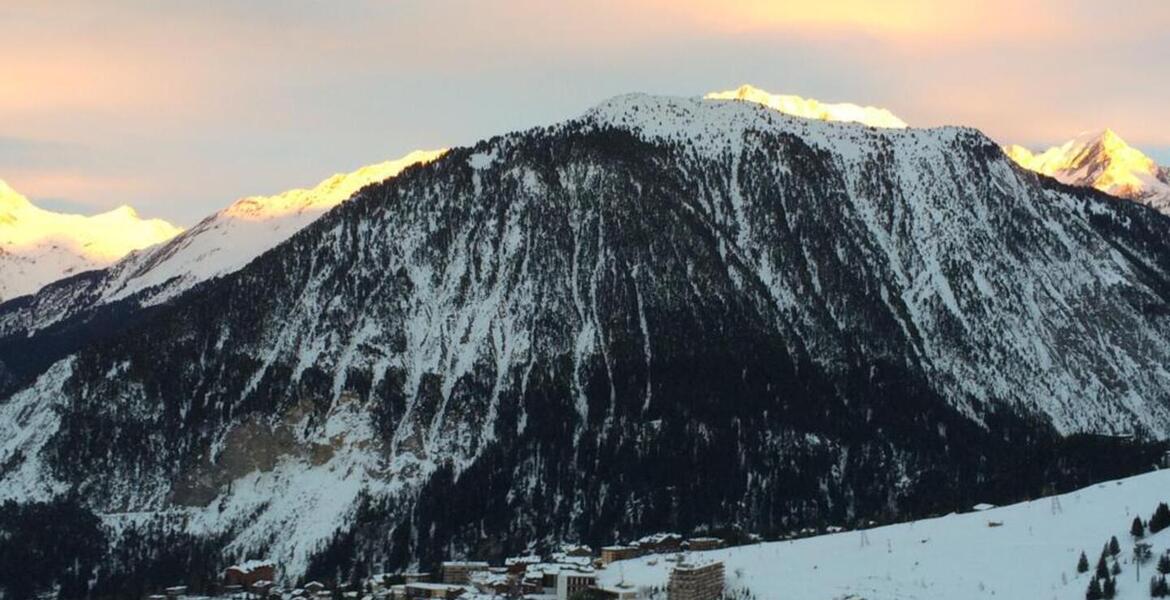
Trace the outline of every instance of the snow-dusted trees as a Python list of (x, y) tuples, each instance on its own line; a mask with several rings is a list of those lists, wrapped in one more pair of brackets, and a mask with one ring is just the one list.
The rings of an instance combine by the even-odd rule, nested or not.
[(1164, 576), (1155, 576), (1151, 578), (1150, 585), (1150, 596), (1153, 598), (1164, 598), (1170, 595), (1170, 586)]
[(1151, 534), (1156, 533), (1170, 526), (1170, 507), (1164, 502), (1159, 504), (1149, 522), (1148, 527)]
[(1089, 563), (1086, 554), (1082, 551), (1079, 558), (1077, 565), (1077, 573), (1086, 573), (1089, 569)]
[(1143, 538), (1145, 534), (1145, 527), (1140, 517), (1135, 516), (1131, 526), (1130, 533), (1135, 540)]
[(1086, 593), (1086, 600), (1102, 600), (1103, 594), (1098, 578), (1094, 577), (1090, 579), (1090, 581)]
[(1109, 577), (1109, 571), (1107, 559), (1108, 553), (1108, 547), (1106, 546), (1103, 550), (1096, 566), (1095, 574), (1095, 578), (1102, 579)]

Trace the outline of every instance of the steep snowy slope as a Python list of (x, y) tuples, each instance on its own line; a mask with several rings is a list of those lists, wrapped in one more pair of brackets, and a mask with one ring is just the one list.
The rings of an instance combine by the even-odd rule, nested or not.
[[(199, 283), (238, 270), (259, 255), (278, 244), (365, 186), (392, 177), (407, 166), (433, 160), (444, 151), (414, 151), (401, 158), (363, 167), (351, 173), (333, 175), (311, 189), (294, 189), (274, 196), (242, 198), (165, 243), (132, 253), (105, 269), (58, 281), (43, 288), (38, 294), (0, 305), (0, 398), (7, 395), (54, 362), (66, 356), (90, 338), (121, 327), (130, 312), (167, 301)], [(48, 265), (50, 260), (42, 255), (36, 265)]]
[(1018, 145), (1005, 147), (1005, 152), (1023, 167), (1055, 178), (1071, 185), (1091, 187), (1121, 198), (1131, 199), (1170, 215), (1170, 176), (1150, 158), (1129, 145), (1110, 129), (1102, 131), (1085, 133), (1061, 145), (1036, 154)]
[(782, 113), (797, 117), (827, 121), (848, 122), (855, 122), (874, 127), (889, 128), (907, 128), (907, 123), (885, 109), (848, 103), (823, 103), (813, 99), (806, 99), (798, 96), (773, 94), (750, 85), (746, 84), (736, 89), (709, 93), (704, 98), (714, 100), (739, 100), (757, 103)]
[(0, 405), (0, 498), (43, 499), (73, 489), (110, 523), (129, 528), (144, 516), (166, 515), (174, 529), (221, 541), (229, 560), (262, 553), (280, 561), (286, 578), (431, 562), (452, 554), (498, 555), (537, 540), (603, 542), (630, 533), (736, 522), (758, 531), (950, 510), (976, 496), (997, 502), (1149, 465), (1146, 445), (1097, 441), (1111, 451), (1083, 453), (1082, 432), (1164, 439), (1170, 432), (1170, 246), (1170, 221), (1141, 207), (1018, 169), (988, 138), (971, 129), (896, 129), (795, 118), (753, 103), (630, 95), (616, 98), (565, 124), (492, 138), (370, 186), (244, 267), (131, 317), (131, 326), (85, 344)]
[(105, 267), (132, 251), (144, 248), (174, 237), (182, 229), (160, 219), (141, 219), (130, 206), (122, 206), (112, 211), (92, 216), (56, 213), (39, 208), (0, 180), (0, 301), (35, 292), (48, 283), (79, 272)]
[(138, 253), (112, 268), (102, 296), (102, 303), (146, 293), (141, 302), (148, 305), (168, 300), (200, 282), (237, 270), (265, 251), (277, 245), (333, 207), (350, 197), (361, 188), (397, 175), (405, 167), (434, 160), (445, 150), (422, 151), (418, 150), (397, 159), (363, 167), (353, 172), (334, 175), (310, 189), (294, 189), (274, 196), (244, 198), (202, 221), (169, 243), (148, 252)]
[[(1128, 532), (1135, 515), (1148, 520), (1158, 503), (1170, 501), (1170, 472), (1165, 470), (1091, 486), (1074, 492), (993, 509), (870, 529), (802, 539), (686, 554), (686, 560), (698, 563), (711, 560), (724, 561), (728, 588), (747, 590), (760, 599), (818, 599), (913, 600), (924, 599), (971, 600), (997, 598), (1083, 600), (1091, 573), (1077, 574), (1075, 566), (1082, 551), (1094, 566), (1102, 547), (1113, 535), (1120, 541), (1122, 574), (1118, 575), (1118, 599), (1149, 599), (1149, 584), (1158, 556), (1170, 550), (1170, 529), (1142, 539), (1153, 547), (1154, 560), (1142, 566), (1140, 580), (1132, 560), (1133, 539)], [(625, 583), (636, 588), (665, 587), (674, 563), (659, 556), (617, 562), (602, 572), (598, 579), (607, 584)]]

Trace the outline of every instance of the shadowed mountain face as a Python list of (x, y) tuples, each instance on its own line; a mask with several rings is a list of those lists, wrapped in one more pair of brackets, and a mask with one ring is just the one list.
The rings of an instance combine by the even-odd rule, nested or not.
[(612, 100), (572, 123), (487, 140), (365, 190), (244, 268), (143, 313), (124, 331), (71, 330), (78, 354), (62, 359), (0, 405), (0, 498), (41, 501), (73, 490), (110, 523), (125, 525), (143, 511), (167, 514), (174, 531), (225, 540), (225, 556), (271, 555), (293, 576), (398, 566), (458, 554), (515, 551), (531, 540), (574, 538), (594, 543), (645, 531), (736, 524), (774, 533), (807, 524), (914, 515), (1023, 496), (1149, 465), (1141, 445), (1087, 453), (1074, 432), (1164, 438), (1170, 433), (1170, 249), (1170, 221), (1153, 211), (1066, 186), (1016, 168), (990, 139), (967, 129), (887, 130), (794, 119), (752, 104), (631, 96)]

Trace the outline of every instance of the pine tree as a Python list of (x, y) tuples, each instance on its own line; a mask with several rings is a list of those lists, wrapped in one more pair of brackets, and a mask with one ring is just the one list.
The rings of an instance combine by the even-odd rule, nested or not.
[(1118, 576), (1121, 572), (1120, 562), (1115, 560), (1112, 564), (1110, 571), (1112, 576)]
[(1170, 507), (1164, 502), (1159, 504), (1150, 520), (1148, 524), (1149, 530), (1151, 534), (1156, 533), (1170, 526)]
[(1099, 559), (1096, 567), (1095, 576), (1096, 578), (1101, 579), (1107, 578), (1109, 574), (1108, 565), (1106, 559), (1107, 554), (1103, 552)]
[(1151, 578), (1150, 587), (1150, 596), (1154, 598), (1163, 598), (1170, 594), (1170, 586), (1164, 576), (1155, 576)]
[(1144, 537), (1145, 533), (1145, 527), (1140, 517), (1135, 516), (1131, 526), (1130, 533), (1135, 540)]
[(1102, 597), (1107, 600), (1112, 600), (1116, 594), (1116, 582), (1111, 576), (1110, 578), (1105, 579), (1102, 591)]
[(1102, 590), (1098, 579), (1095, 577), (1091, 578), (1086, 592), (1086, 600), (1102, 600)]
[(1158, 572), (1164, 575), (1170, 574), (1170, 554), (1162, 554), (1159, 558), (1156, 568)]
[(1119, 543), (1116, 536), (1112, 536), (1108, 546), (1109, 554), (1115, 557), (1121, 552), (1120, 548)]
[(1086, 573), (1089, 569), (1089, 563), (1086, 554), (1082, 551), (1077, 564), (1077, 573)]

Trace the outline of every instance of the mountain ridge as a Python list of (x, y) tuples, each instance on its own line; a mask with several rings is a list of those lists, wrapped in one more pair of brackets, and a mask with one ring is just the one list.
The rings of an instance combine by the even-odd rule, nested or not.
[(130, 253), (164, 241), (180, 233), (182, 229), (160, 219), (142, 219), (132, 207), (124, 205), (103, 213), (89, 216), (54, 212), (40, 208), (0, 179), (0, 301), (37, 292), (45, 285), (74, 273), (105, 267)]
[(709, 100), (736, 100), (756, 103), (791, 116), (819, 120), (839, 122), (854, 122), (873, 127), (898, 129), (907, 128), (908, 124), (887, 109), (850, 103), (824, 103), (814, 99), (794, 95), (774, 94), (745, 83), (736, 89), (708, 93), (703, 98)]
[(1, 498), (44, 498), (73, 489), (114, 527), (131, 527), (137, 513), (174, 515), (177, 531), (219, 540), (231, 558), (262, 552), (279, 560), (292, 577), (332, 575), (357, 566), (429, 564), (446, 556), (493, 555), (556, 539), (612, 540), (631, 533), (737, 523), (758, 531), (781, 531), (819, 520), (847, 521), (949, 510), (972, 495), (1009, 499), (1099, 478), (1139, 463), (1126, 453), (1071, 455), (1078, 434), (1163, 439), (1168, 435), (1166, 315), (1170, 314), (1170, 224), (1150, 211), (1022, 170), (983, 134), (970, 129), (888, 130), (794, 118), (755, 104), (631, 95), (605, 102), (571, 122), (486, 139), (366, 189), (235, 272), (207, 282), (137, 315), (130, 328), (91, 340), (0, 405)]

